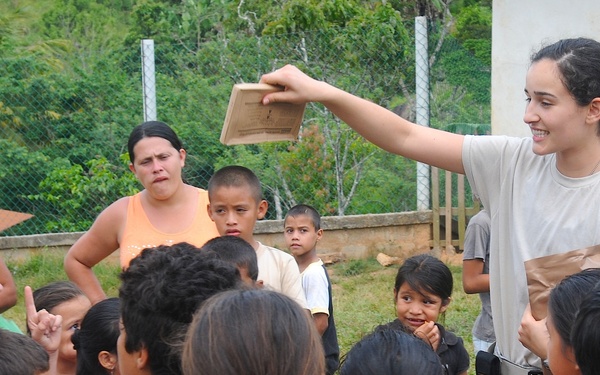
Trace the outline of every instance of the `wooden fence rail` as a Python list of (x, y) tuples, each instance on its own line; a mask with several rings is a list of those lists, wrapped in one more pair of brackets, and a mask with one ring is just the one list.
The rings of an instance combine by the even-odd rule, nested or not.
[[(466, 207), (465, 200), (465, 175), (445, 171), (444, 182), (444, 199), (441, 203), (440, 192), (440, 170), (435, 167), (431, 167), (432, 199), (432, 239), (429, 244), (431, 248), (440, 250), (445, 249), (447, 253), (452, 254), (464, 250), (464, 240), (467, 221), (481, 209), (478, 201), (474, 201), (472, 207)], [(457, 196), (457, 207), (453, 207), (453, 195)], [(456, 192), (453, 193), (453, 178), (456, 178)]]

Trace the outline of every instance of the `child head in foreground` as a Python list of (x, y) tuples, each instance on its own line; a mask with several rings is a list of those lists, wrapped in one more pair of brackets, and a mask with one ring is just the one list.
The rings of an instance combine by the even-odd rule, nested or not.
[(350, 351), (344, 356), (340, 369), (340, 375), (413, 375), (417, 374), (428, 375), (440, 375), (444, 374), (442, 365), (438, 356), (426, 343), (409, 333), (395, 329), (378, 327), (371, 333), (364, 337), (352, 347)]
[(202, 246), (201, 250), (206, 251), (212, 251), (218, 255), (223, 260), (229, 262), (237, 267), (240, 273), (241, 278), (243, 282), (250, 286), (261, 286), (262, 282), (257, 281), (258, 277), (258, 265), (256, 252), (250, 244), (241, 238), (234, 236), (225, 236), (221, 237), (216, 237), (208, 241)]
[(80, 328), (72, 335), (72, 341), (77, 354), (77, 375), (96, 375), (119, 374), (117, 354), (117, 342), (120, 332), (119, 328), (120, 318), (120, 302), (118, 298), (108, 298), (97, 303), (90, 308), (81, 322)]
[[(600, 268), (591, 268), (566, 277), (553, 288), (549, 295), (546, 325), (549, 336), (547, 351), (548, 362), (553, 375), (574, 375), (581, 374), (580, 367), (576, 360), (572, 338), (577, 341), (580, 337), (573, 337), (572, 333), (578, 313), (583, 302), (590, 298), (590, 292), (600, 280)], [(585, 328), (592, 330), (597, 325), (597, 321), (595, 324)], [(599, 343), (595, 342), (593, 346), (597, 348)]]
[(181, 374), (181, 356), (180, 351), (186, 332), (195, 312), (205, 300), (218, 292), (238, 287), (241, 282), (238, 269), (233, 265), (220, 259), (213, 252), (203, 251), (188, 243), (179, 243), (169, 246), (164, 245), (145, 249), (131, 261), (131, 265), (120, 274), (121, 284), (119, 291), (121, 306), (121, 331), (117, 343), (117, 351), (120, 373), (124, 375), (145, 374)]
[(39, 375), (49, 370), (49, 356), (45, 349), (40, 344), (30, 337), (22, 334), (10, 331), (4, 329), (0, 329), (0, 374), (23, 375)]
[(291, 375), (324, 375), (324, 355), (320, 336), (305, 310), (295, 301), (283, 294), (265, 289), (249, 289), (222, 292), (206, 301), (195, 315), (194, 320), (188, 331), (183, 350), (182, 363), (184, 375), (228, 375), (251, 374)]
[(582, 375), (595, 375), (600, 367), (600, 346), (597, 344), (600, 343), (600, 326), (598, 323), (600, 320), (600, 283), (598, 283), (593, 291), (581, 304), (571, 332), (571, 341), (576, 361)]

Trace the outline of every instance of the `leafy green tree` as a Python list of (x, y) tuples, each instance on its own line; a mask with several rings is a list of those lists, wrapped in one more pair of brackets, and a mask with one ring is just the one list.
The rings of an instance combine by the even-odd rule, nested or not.
[(456, 30), (453, 34), (462, 44), (467, 49), (472, 52), (474, 56), (481, 60), (486, 65), (491, 65), (491, 43), (492, 21), (492, 13), (490, 7), (478, 5), (471, 5), (462, 9), (456, 18)]
[(375, 155), (367, 161), (364, 168), (365, 172), (359, 188), (347, 211), (348, 214), (362, 214), (415, 211), (417, 200), (416, 196), (417, 186), (415, 177), (416, 173), (416, 162), (378, 149)]
[(132, 22), (125, 39), (125, 45), (132, 46), (139, 45), (140, 39), (152, 39), (158, 43), (169, 42), (172, 36), (171, 32), (172, 26), (169, 22), (170, 10), (169, 5), (161, 1), (150, 1), (146, 2), (138, 2), (133, 8), (131, 14)]
[[(54, 162), (41, 152), (28, 150), (26, 147), (7, 139), (0, 138), (0, 180), (3, 182), (0, 185), (0, 207), (4, 209), (21, 212), (30, 213), (36, 215), (40, 212), (43, 212), (43, 208), (37, 207), (28, 199), (27, 195), (37, 190), (38, 185), (46, 176), (49, 170), (52, 170)], [(44, 217), (35, 217), (18, 226), (22, 227), (36, 229), (43, 228)], [(13, 233), (10, 228), (6, 233)]]
[(128, 15), (131, 8), (131, 1), (111, 1), (101, 2), (85, 0), (55, 0), (54, 6), (42, 16), (41, 31), (45, 36), (52, 39), (67, 40), (71, 43), (72, 53), (63, 58), (69, 70), (72, 66), (77, 66), (81, 69), (90, 71), (100, 55), (110, 52), (121, 45), (128, 28)]
[[(52, 170), (40, 184), (40, 193), (29, 197), (31, 200), (43, 202), (50, 207), (53, 218), (46, 222), (46, 229), (51, 232), (78, 231), (87, 230), (91, 225), (95, 217), (82, 216), (81, 211), (96, 215), (106, 207), (123, 196), (135, 194), (139, 189), (139, 184), (132, 173), (122, 173), (123, 166), (119, 167), (111, 164), (104, 157), (86, 162), (88, 169), (84, 170), (80, 164), (72, 164), (65, 160), (57, 161), (58, 167)], [(123, 164), (127, 163), (127, 155), (121, 157)]]
[[(432, 87), (432, 125), (463, 132), (483, 130), (489, 115), (489, 64), (485, 62), (486, 24), (491, 7), (490, 0), (369, 1), (341, 0), (309, 1), (187, 0), (21, 0), (19, 10), (0, 3), (0, 138), (11, 151), (0, 150), (0, 157), (8, 164), (0, 168), (7, 181), (20, 181), (14, 188), (7, 187), (3, 198), (10, 208), (51, 212), (48, 220), (37, 217), (21, 225), (32, 232), (86, 228), (104, 204), (129, 193), (131, 175), (124, 166), (125, 142), (132, 127), (143, 121), (139, 48), (141, 38), (151, 38), (155, 41), (158, 118), (172, 125), (183, 140), (188, 156), (184, 177), (193, 185), (204, 186), (215, 168), (226, 163), (244, 164), (259, 172), (272, 207), (268, 217), (280, 217), (291, 204), (303, 202), (315, 204), (325, 214), (350, 214), (414, 208), (414, 164), (373, 147), (319, 105), (308, 105), (301, 139), (297, 142), (226, 147), (218, 141), (231, 88), (235, 82), (257, 82), (262, 74), (292, 62), (309, 74), (409, 116), (414, 102), (414, 43), (412, 39), (412, 20), (415, 15), (430, 16), (432, 36), (430, 40)], [(26, 184), (21, 174), (32, 173)], [(35, 160), (45, 167), (36, 171)]]
[[(310, 75), (346, 88), (360, 96), (368, 98), (384, 105), (389, 104), (398, 93), (398, 88), (405, 86), (405, 82), (391, 81), (386, 78), (391, 75), (403, 81), (406, 72), (410, 72), (409, 62), (413, 54), (405, 47), (411, 44), (400, 14), (388, 5), (377, 5), (370, 9), (360, 9), (356, 3), (348, 1), (332, 1), (304, 4), (291, 2), (286, 4), (282, 19), (269, 25), (264, 32), (277, 33), (302, 30), (298, 49), (298, 64)], [(319, 133), (312, 128), (310, 134), (320, 134), (324, 139), (313, 144), (321, 145), (317, 158), (325, 162), (320, 168), (314, 166), (309, 170), (318, 170), (322, 186), (304, 195), (324, 213), (344, 215), (351, 206), (353, 198), (361, 189), (360, 183), (365, 174), (365, 166), (376, 151), (375, 147), (363, 139), (323, 108), (312, 105), (309, 118), (316, 116)], [(290, 205), (296, 203), (291, 181), (313, 181), (306, 173), (300, 173), (301, 178), (286, 177), (285, 165), (310, 163), (304, 152), (311, 149), (305, 141), (310, 138), (304, 134), (297, 148), (298, 154), (288, 153), (278, 176), (282, 180), (279, 191), (285, 191)], [(318, 33), (307, 33), (307, 29), (322, 28), (324, 24), (328, 25)], [(369, 76), (362, 73), (366, 66), (371, 70)], [(318, 197), (325, 197), (329, 203), (319, 202)], [(378, 57), (380, 64), (374, 63), (374, 56)], [(335, 26), (344, 25), (343, 29)]]
[(276, 19), (268, 23), (263, 32), (265, 35), (274, 34), (283, 34), (319, 30), (323, 30), (332, 27), (342, 27), (365, 9), (358, 2), (351, 0), (330, 0), (324, 1), (312, 0), (308, 1), (298, 0), (292, 0), (284, 3), (281, 15)]

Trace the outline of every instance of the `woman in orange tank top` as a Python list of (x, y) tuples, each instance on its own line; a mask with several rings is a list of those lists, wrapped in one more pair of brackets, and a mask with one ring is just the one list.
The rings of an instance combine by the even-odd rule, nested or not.
[(208, 195), (206, 191), (187, 184), (182, 179), (182, 169), (185, 164), (186, 152), (176, 134), (167, 124), (157, 121), (149, 121), (141, 124), (134, 128), (129, 137), (128, 146), (130, 161), (129, 167), (143, 186), (143, 190), (132, 196), (123, 197), (113, 203), (101, 212), (89, 230), (76, 241), (65, 256), (64, 265), (68, 277), (84, 291), (93, 304), (107, 297), (93, 272), (92, 267), (120, 248), (121, 267), (126, 268), (129, 264), (130, 260), (145, 248), (172, 244), (185, 241), (200, 247), (208, 240), (219, 235), (214, 224), (207, 214)]

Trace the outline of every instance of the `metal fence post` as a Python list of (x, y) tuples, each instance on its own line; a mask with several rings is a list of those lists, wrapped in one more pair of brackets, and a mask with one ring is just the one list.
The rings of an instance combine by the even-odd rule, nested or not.
[(143, 107), (144, 121), (152, 121), (157, 120), (156, 93), (155, 63), (154, 56), (154, 42), (150, 39), (143, 39), (141, 43), (142, 83), (143, 87)]
[[(429, 74), (428, 51), (428, 40), (427, 21), (426, 17), (415, 17), (415, 43), (416, 89), (416, 122), (423, 126), (429, 126)], [(428, 210), (430, 207), (430, 169), (429, 165), (419, 162), (417, 165), (417, 210)]]

